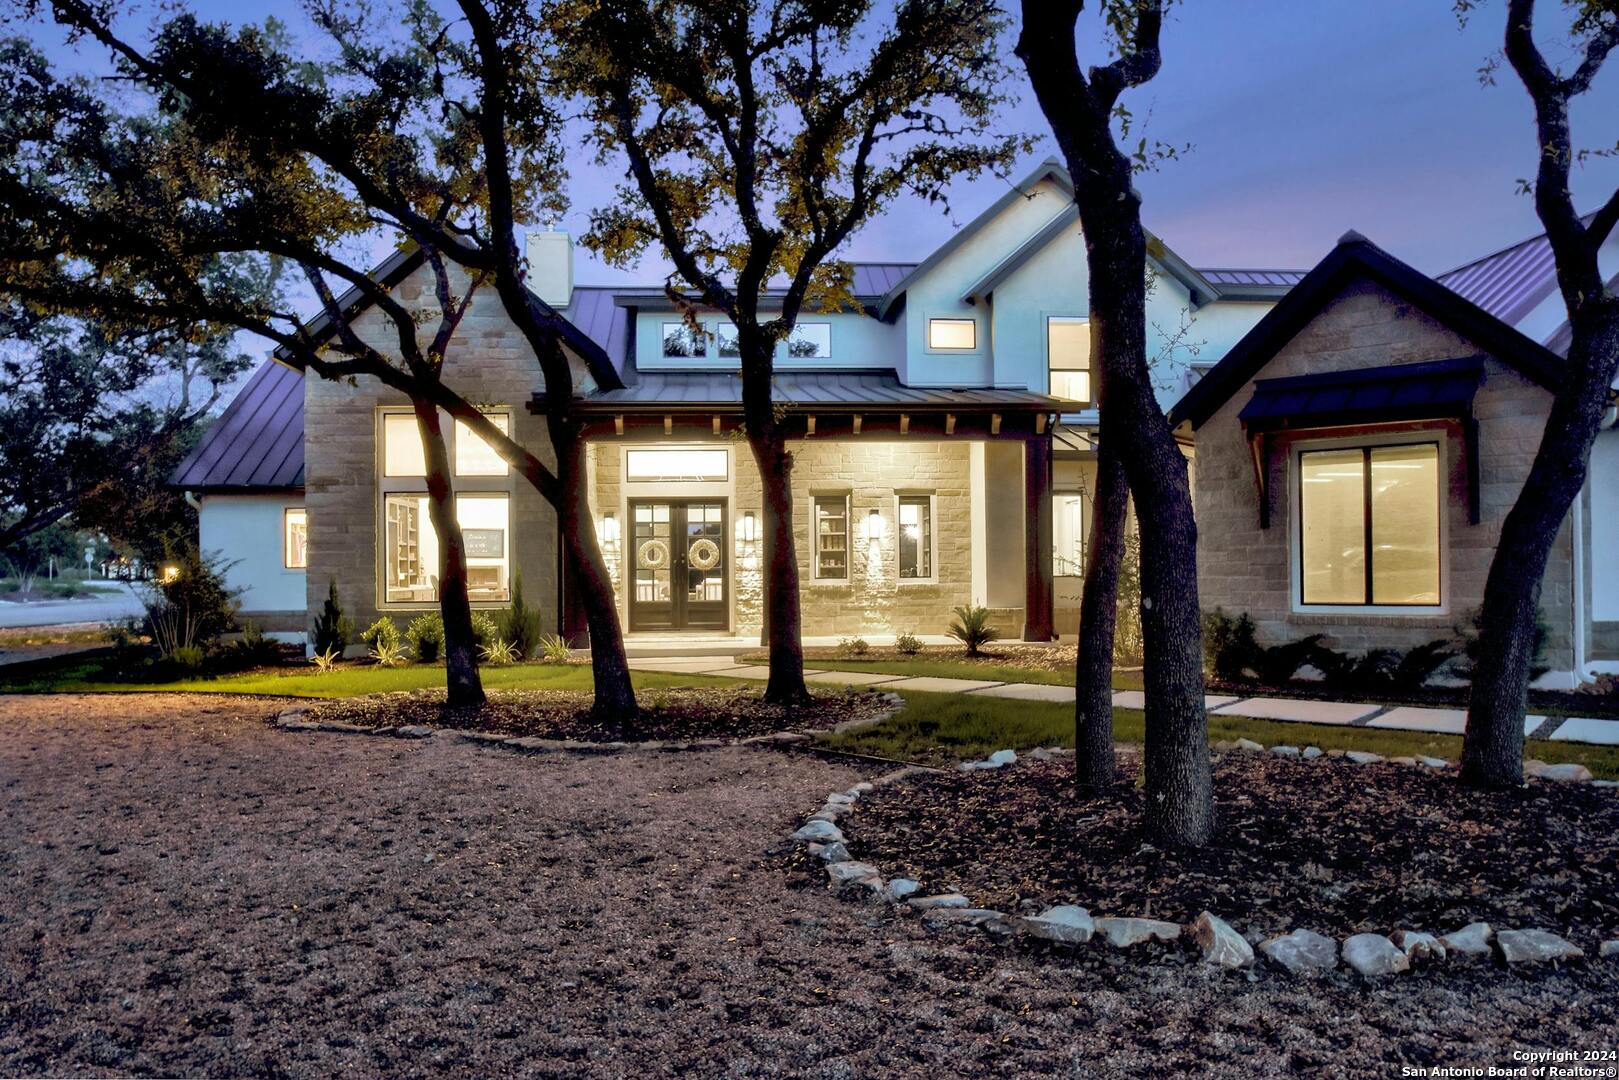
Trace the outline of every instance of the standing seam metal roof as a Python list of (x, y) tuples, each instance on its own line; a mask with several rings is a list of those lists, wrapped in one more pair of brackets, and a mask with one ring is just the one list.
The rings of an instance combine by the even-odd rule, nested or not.
[(304, 486), (303, 379), (301, 373), (268, 359), (253, 375), (191, 453), (177, 467), (170, 482), (181, 489), (204, 491), (272, 491), (298, 489)]

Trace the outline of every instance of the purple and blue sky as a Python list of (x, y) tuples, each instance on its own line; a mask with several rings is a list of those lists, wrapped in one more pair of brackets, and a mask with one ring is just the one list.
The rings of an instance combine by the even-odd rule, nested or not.
[[(1146, 223), (1180, 254), (1199, 266), (1309, 267), (1352, 227), (1421, 269), (1435, 273), (1540, 231), (1530, 199), (1516, 192), (1516, 181), (1533, 171), (1536, 149), (1529, 100), (1509, 68), (1501, 71), (1494, 87), (1481, 87), (1476, 70), (1500, 46), (1503, 0), (1483, 3), (1465, 28), (1459, 26), (1447, 0), (1190, 0), (1175, 6), (1164, 34), (1164, 67), (1158, 78), (1125, 98), (1149, 138), (1192, 147), (1191, 153), (1140, 179)], [(846, 253), (851, 258), (915, 261), (1004, 191), (1004, 181), (985, 179), (956, 185), (949, 219), (937, 207), (899, 204), (857, 236)], [(1573, 114), (1576, 133), (1587, 146), (1619, 145), (1619, 59), (1614, 60)], [(297, 0), (199, 0), (195, 7), (205, 17), (243, 23), (277, 15), (298, 34), (305, 26)], [(562, 226), (580, 234), (589, 205), (612, 191), (615, 174), (582, 160), (576, 165), (571, 194), (575, 209)], [(1607, 157), (1576, 171), (1575, 192), (1581, 208), (1594, 206), (1619, 184), (1619, 160)], [(1026, 169), (1054, 151), (1043, 119), (1018, 70), (1020, 102), (1006, 118), (1007, 125), (1043, 135), (1043, 148), (1021, 165)], [(622, 281), (626, 275), (594, 262), (581, 250), (576, 278), (583, 283)], [(1541, 0), (1542, 20), (1550, 31), (1564, 15), (1556, 0)], [(662, 277), (650, 263), (639, 277)]]

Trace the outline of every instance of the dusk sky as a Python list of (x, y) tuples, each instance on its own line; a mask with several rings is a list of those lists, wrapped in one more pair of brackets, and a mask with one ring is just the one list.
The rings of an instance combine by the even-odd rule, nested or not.
[[(1175, 6), (1164, 36), (1164, 69), (1157, 79), (1125, 98), (1149, 137), (1192, 148), (1189, 154), (1140, 179), (1146, 223), (1180, 254), (1199, 266), (1310, 267), (1346, 229), (1354, 228), (1421, 269), (1436, 273), (1540, 231), (1530, 199), (1516, 193), (1516, 181), (1533, 171), (1536, 149), (1529, 100), (1511, 70), (1503, 68), (1494, 87), (1481, 87), (1476, 70), (1500, 45), (1504, 3), (1484, 3), (1466, 28), (1459, 27), (1448, 0), (1192, 0)], [(901, 204), (864, 230), (845, 253), (854, 259), (922, 259), (956, 224), (968, 220), (1006, 189), (1002, 180), (957, 184), (949, 219), (935, 207)], [(1575, 133), (1587, 147), (1619, 143), (1619, 65), (1611, 64), (1575, 113)], [(206, 17), (255, 22), (273, 13), (301, 30), (305, 20), (294, 0), (258, 5), (211, 0), (195, 5)], [(611, 188), (615, 174), (580, 160), (571, 192), (576, 208), (562, 226), (581, 233), (589, 205)], [(1576, 171), (1575, 189), (1581, 207), (1593, 207), (1619, 183), (1619, 162), (1609, 157)], [(1043, 136), (1043, 148), (1019, 167), (1024, 171), (1055, 149), (1018, 69), (1019, 102), (1006, 123)], [(625, 277), (582, 254), (576, 277), (583, 283), (614, 281)], [(1562, 14), (1559, 4), (1542, 3), (1544, 28), (1551, 31)], [(660, 276), (650, 264), (639, 277)]]

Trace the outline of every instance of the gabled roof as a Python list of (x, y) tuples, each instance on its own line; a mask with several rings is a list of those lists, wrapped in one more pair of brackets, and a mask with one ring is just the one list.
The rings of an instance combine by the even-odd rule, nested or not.
[(169, 479), (171, 486), (203, 493), (235, 492), (243, 493), (297, 490), (304, 486), (303, 403), (303, 379), (300, 373), (273, 360), (265, 361), (203, 437), (199, 445), (181, 462)]
[[(891, 368), (833, 371), (778, 370), (773, 381), (773, 398), (778, 402), (805, 407), (813, 406), (833, 411), (840, 409), (941, 410), (982, 408), (1023, 409), (1054, 413), (1062, 403), (1048, 396), (1021, 389), (920, 387), (904, 385)], [(595, 393), (578, 402), (581, 410), (603, 412), (735, 410), (742, 404), (741, 375), (735, 370), (643, 373), (637, 386)]]
[[(889, 319), (911, 286), (1014, 203), (1027, 196), (1040, 182), (1049, 180), (1071, 196), (1074, 189), (1069, 173), (1056, 158), (1048, 158), (987, 208), (891, 286), (875, 306), (879, 318)], [(1216, 299), (1260, 299), (1275, 296), (1278, 283), (1231, 280), (1228, 293), (1166, 246), (1159, 238), (1148, 232), (1149, 257), (1188, 289), (1195, 307)], [(967, 290), (962, 300), (973, 304), (980, 296), (987, 296), (996, 286), (1064, 230), (1078, 221), (1077, 208), (1070, 203)], [(1257, 271), (1225, 271), (1229, 276), (1265, 273)], [(1285, 274), (1302, 272), (1280, 271), (1269, 273)]]
[(1258, 373), (1293, 337), (1353, 280), (1366, 279), (1379, 284), (1543, 387), (1551, 388), (1562, 367), (1561, 358), (1500, 319), (1379, 248), (1357, 232), (1346, 233), (1337, 246), (1255, 325), (1169, 412), (1172, 427), (1186, 421), (1199, 428), (1226, 401)]
[[(569, 318), (559, 318), (563, 344), (583, 360), (599, 385), (610, 387), (622, 384), (618, 370), (601, 344), (580, 330)], [(371, 271), (369, 275), (386, 289), (392, 289), (426, 262), (426, 257), (420, 248), (412, 244), (397, 250)], [(346, 319), (352, 319), (371, 305), (370, 297), (357, 286), (352, 286), (337, 298), (337, 307)], [(330, 340), (337, 333), (337, 323), (323, 310), (303, 326), (317, 347)], [(299, 366), (294, 354), (284, 346), (272, 353), (276, 359), (295, 367)], [(554, 310), (536, 297), (536, 301), (547, 311)]]

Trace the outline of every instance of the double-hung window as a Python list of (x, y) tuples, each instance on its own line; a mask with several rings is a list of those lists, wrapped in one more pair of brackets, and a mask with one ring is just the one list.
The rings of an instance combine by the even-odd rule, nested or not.
[(933, 500), (931, 495), (900, 495), (898, 499), (898, 533), (896, 546), (898, 555), (898, 575), (901, 580), (929, 580), (934, 577), (933, 554)]
[(1440, 605), (1442, 491), (1439, 448), (1435, 442), (1301, 451), (1298, 456), (1300, 528), (1299, 541), (1299, 598), (1302, 605), (1419, 607)]
[(1050, 394), (1054, 397), (1088, 405), (1093, 401), (1090, 362), (1091, 341), (1088, 320), (1080, 317), (1051, 316), (1046, 319), (1047, 346)]
[(814, 497), (812, 506), (814, 541), (814, 579), (826, 581), (847, 581), (850, 575), (849, 558), (849, 498), (845, 495), (820, 495)]
[[(437, 603), (441, 553), (439, 538), (431, 520), (426, 484), (425, 453), (413, 412), (389, 411), (382, 413), (382, 480), (379, 551), (382, 602), (390, 604)], [(506, 602), (510, 597), (512, 557), (511, 534), (511, 470), (490, 445), (460, 420), (453, 424), (441, 423), (455, 479), (457, 520), (462, 532), (469, 598), (476, 602)], [(485, 413), (500, 432), (510, 434), (511, 417), (508, 411)]]

